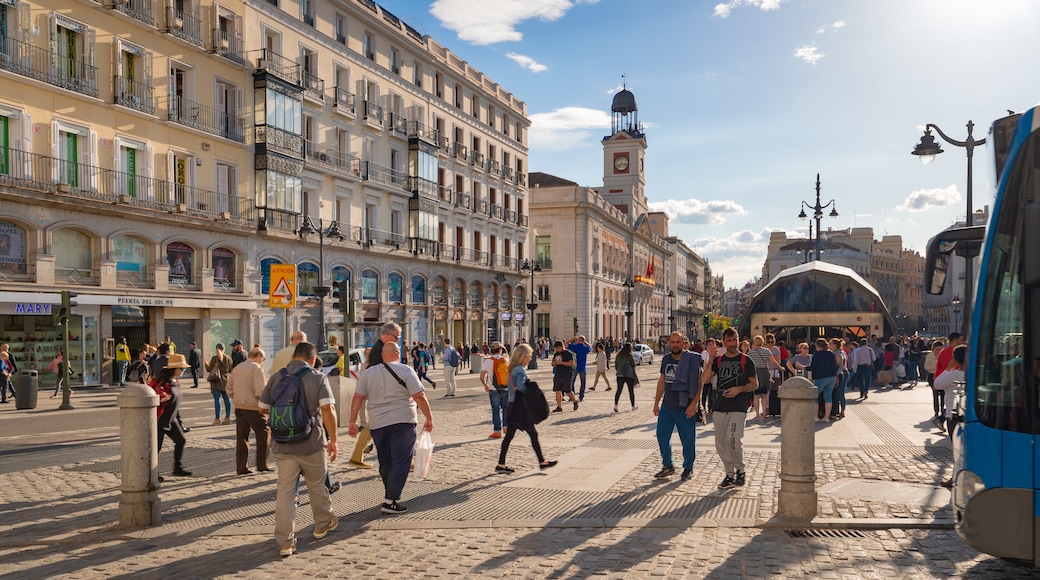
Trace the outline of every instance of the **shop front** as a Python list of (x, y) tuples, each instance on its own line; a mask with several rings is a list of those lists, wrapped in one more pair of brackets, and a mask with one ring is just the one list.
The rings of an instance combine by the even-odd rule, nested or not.
[[(53, 314), (61, 303), (61, 295), (57, 293), (32, 293), (0, 292), (0, 342), (9, 345), (10, 352), (15, 358), (18, 370), (39, 370), (41, 388), (53, 387), (58, 377), (54, 369), (44, 372), (64, 346), (66, 329), (54, 320)], [(70, 385), (94, 385), (100, 382), (99, 307), (90, 305), (78, 305), (69, 318), (67, 334), (69, 344), (67, 358), (72, 371)]]

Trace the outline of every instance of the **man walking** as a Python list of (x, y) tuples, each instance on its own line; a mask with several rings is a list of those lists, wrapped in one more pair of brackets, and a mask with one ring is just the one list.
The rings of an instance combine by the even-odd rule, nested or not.
[(573, 391), (573, 381), (574, 358), (573, 353), (564, 349), (563, 342), (558, 340), (554, 344), (555, 353), (552, 360), (553, 374), (553, 385), (557, 406), (552, 412), (562, 412), (562, 405), (563, 395), (567, 394), (573, 405), (574, 411), (578, 409), (579, 403)]
[(254, 432), (256, 439), (256, 471), (272, 471), (268, 464), (268, 450), (271, 434), (270, 427), (259, 404), (260, 398), (265, 388), (265, 375), (262, 365), (265, 355), (264, 351), (258, 347), (250, 351), (247, 363), (234, 368), (228, 377), (226, 392), (232, 399), (236, 416), (236, 462), (237, 474), (243, 475), (252, 473), (248, 468), (249, 443), (250, 431)]
[[(299, 373), (309, 415), (313, 421), (311, 432), (304, 440), (291, 443), (274, 442), (272, 448), (278, 469), (275, 535), (281, 557), (291, 556), (296, 550), (295, 518), (296, 514), (295, 489), (298, 476), (302, 472), (308, 488), (315, 527), (313, 534), (316, 539), (321, 539), (338, 526), (338, 518), (333, 514), (329, 493), (324, 484), (329, 462), (334, 461), (337, 455), (337, 418), (333, 393), (326, 377), (313, 366), (320, 364), (316, 347), (302, 340), (294, 349), (292, 359), (285, 368), (290, 375)], [(260, 396), (259, 409), (269, 412), (273, 404), (272, 393), (274, 387), (282, 378), (281, 373), (274, 373)]]
[(868, 398), (868, 393), (871, 381), (871, 377), (874, 361), (876, 356), (873, 349), (865, 339), (861, 345), (857, 342), (852, 343), (856, 345), (852, 352), (850, 365), (855, 371), (854, 379), (859, 388), (859, 400)]
[(295, 349), (300, 343), (307, 342), (307, 336), (305, 332), (298, 330), (291, 334), (290, 339), (290, 345), (278, 351), (274, 357), (270, 370), (272, 376), (280, 370), (287, 367), (294, 356)]
[[(380, 336), (375, 343), (369, 350), (367, 362), (365, 369), (381, 364), (384, 360), (383, 352), (386, 345), (396, 345), (400, 339), (401, 327), (393, 322), (387, 322), (380, 328)], [(372, 441), (366, 404), (358, 411), (362, 428), (358, 435), (349, 464), (366, 469), (370, 469), (373, 465), (364, 461), (365, 454), (372, 445)]]
[(444, 397), (456, 397), (456, 379), (455, 377), (460, 360), (460, 355), (451, 344), (451, 338), (445, 338), (442, 360), (444, 367), (444, 375), (447, 391)]
[(202, 361), (202, 352), (197, 346), (196, 342), (193, 341), (189, 343), (189, 348), (188, 363), (191, 367), (194, 383), (194, 385), (190, 388), (198, 388), (199, 384), (199, 374)]
[(231, 355), (232, 361), (232, 368), (233, 368), (247, 360), (247, 354), (243, 347), (243, 343), (238, 339), (234, 339), (230, 344), (232, 351)]
[[(491, 344), (491, 356), (483, 359), (479, 377), (480, 381), (489, 397), (490, 401), (493, 425), (493, 432), (488, 438), (500, 438), (502, 434), (502, 428), (506, 423), (508, 408), (508, 384), (500, 378), (501, 371), (496, 372), (496, 364), (504, 360), (502, 344), (496, 341)], [(504, 361), (506, 365), (504, 378), (508, 380), (508, 361)]]
[(572, 378), (572, 390), (577, 379), (580, 378), (581, 385), (578, 395), (578, 400), (583, 401), (586, 388), (586, 370), (587, 358), (591, 351), (591, 347), (587, 344), (584, 336), (579, 335), (569, 339), (567, 347), (574, 355), (575, 362), (574, 371)]
[(678, 431), (683, 451), (683, 471), (680, 478), (685, 481), (692, 477), (692, 469), (695, 457), (695, 440), (696, 414), (700, 401), (702, 359), (700, 355), (683, 349), (685, 337), (679, 332), (671, 332), (668, 342), (670, 354), (662, 358), (653, 411), (657, 419), (656, 435), (660, 450), (663, 468), (654, 476), (659, 479), (670, 477), (675, 471), (673, 462), (671, 440), (673, 432)]
[(716, 451), (723, 463), (726, 474), (724, 480), (718, 485), (719, 489), (729, 489), (735, 486), (744, 486), (746, 481), (742, 442), (747, 413), (749, 406), (747, 394), (756, 391), (758, 384), (754, 362), (738, 350), (739, 338), (735, 328), (729, 326), (723, 333), (723, 344), (725, 352), (713, 360), (711, 367), (702, 373), (700, 382), (702, 386), (711, 380), (713, 376), (718, 376), (715, 402), (713, 406), (713, 417)]
[(127, 370), (130, 362), (130, 351), (125, 337), (121, 337), (119, 342), (116, 346), (116, 378), (120, 387), (125, 387)]

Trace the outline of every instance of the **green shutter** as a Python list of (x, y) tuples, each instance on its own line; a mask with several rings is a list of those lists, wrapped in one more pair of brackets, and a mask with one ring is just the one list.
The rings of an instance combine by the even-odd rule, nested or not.
[(10, 119), (5, 116), (0, 116), (0, 174), (5, 175), (10, 175), (9, 152), (9, 125)]
[(73, 133), (64, 133), (66, 145), (66, 155), (65, 159), (66, 165), (66, 182), (72, 187), (78, 187), (78, 136)]
[(127, 194), (132, 197), (136, 197), (136, 149), (132, 148), (125, 148), (126, 162)]

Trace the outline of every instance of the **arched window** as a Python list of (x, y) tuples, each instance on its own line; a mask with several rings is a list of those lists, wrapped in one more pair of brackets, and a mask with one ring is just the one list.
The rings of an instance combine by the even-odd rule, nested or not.
[(320, 285), (317, 265), (309, 262), (305, 262), (297, 265), (297, 291), (299, 296), (315, 296), (315, 287)]
[(349, 282), (352, 278), (350, 270), (345, 267), (341, 266), (337, 266), (332, 268), (332, 277), (334, 282), (345, 280)]
[(397, 273), (390, 273), (388, 277), (389, 287), (389, 292), (388, 301), (392, 303), (399, 303), (403, 302), (403, 277)]
[(92, 246), (91, 239), (84, 233), (71, 228), (64, 228), (52, 232), (52, 253), (55, 257), (55, 273), (58, 278), (71, 278), (78, 281), (92, 278), (93, 271), (92, 264)]
[(417, 275), (413, 275), (411, 280), (412, 288), (412, 295), (411, 300), (413, 304), (426, 304), (426, 280), (421, 276)]
[(378, 276), (376, 272), (369, 269), (367, 269), (362, 272), (361, 278), (362, 294), (362, 300), (364, 301), (373, 302), (378, 301)]
[(183, 286), (193, 284), (194, 258), (194, 249), (186, 244), (179, 242), (172, 242), (167, 245), (166, 252), (166, 259), (169, 266), (169, 273), (168, 277), (171, 284)]
[(116, 237), (113, 241), (113, 248), (112, 257), (116, 262), (117, 278), (119, 283), (134, 286), (139, 286), (148, 282), (148, 243), (135, 237), (126, 235)]
[(282, 262), (275, 258), (267, 258), (260, 261), (262, 278), (261, 283), (261, 294), (267, 295), (270, 291), (270, 285), (271, 265), (281, 264)]
[(28, 273), (27, 263), (26, 230), (13, 223), (0, 220), (0, 271), (9, 274), (24, 275)]
[(472, 281), (469, 287), (469, 299), (468, 297), (469, 306), (473, 308), (482, 308), (482, 289), (481, 284), (477, 281)]
[(214, 249), (212, 253), (212, 261), (214, 273), (214, 287), (232, 288), (236, 287), (236, 282), (237, 278), (236, 274), (237, 260), (236, 255), (233, 250), (224, 247)]

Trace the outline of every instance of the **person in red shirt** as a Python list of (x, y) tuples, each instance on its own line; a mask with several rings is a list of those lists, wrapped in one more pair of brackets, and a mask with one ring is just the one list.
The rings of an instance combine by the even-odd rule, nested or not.
[(938, 354), (937, 359), (936, 370), (934, 374), (934, 378), (938, 378), (943, 372), (947, 370), (952, 359), (953, 349), (961, 344), (965, 344), (962, 335), (957, 332), (951, 332), (948, 337), (948, 345)]

